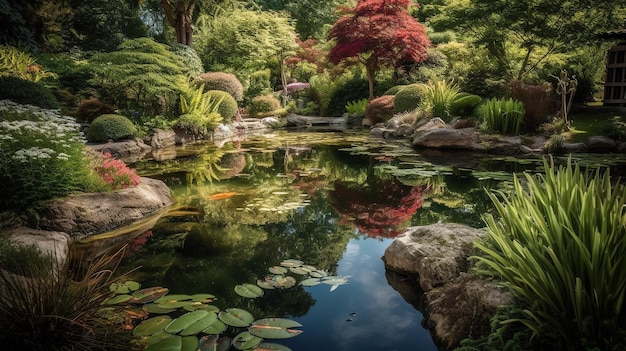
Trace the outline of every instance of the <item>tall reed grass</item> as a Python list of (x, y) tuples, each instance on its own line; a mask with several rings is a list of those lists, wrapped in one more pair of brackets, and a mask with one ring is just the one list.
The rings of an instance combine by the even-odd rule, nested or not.
[(485, 129), (507, 135), (518, 135), (525, 113), (524, 106), (522, 102), (510, 98), (508, 99), (500, 99), (492, 98), (481, 105), (478, 110), (478, 114), (482, 121)]
[(626, 187), (620, 184), (613, 185), (608, 171), (588, 173), (570, 161), (564, 166), (555, 166), (553, 161), (544, 160), (545, 175), (525, 175), (524, 180), (514, 177), (512, 194), (494, 191), (490, 196), (501, 219), (489, 215), (485, 217), (489, 235), (486, 241), (475, 243), (481, 253), (477, 260), (494, 270), (511, 290), (513, 294), (527, 306), (521, 318), (517, 320), (530, 329), (536, 335), (559, 341), (563, 349), (574, 350), (596, 347), (602, 350), (623, 350), (626, 345), (626, 308), (624, 301), (626, 294)]

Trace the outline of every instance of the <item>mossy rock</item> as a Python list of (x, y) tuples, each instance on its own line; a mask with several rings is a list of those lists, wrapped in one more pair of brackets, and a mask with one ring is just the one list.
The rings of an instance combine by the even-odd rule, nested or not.
[(114, 114), (105, 114), (96, 118), (91, 124), (86, 137), (91, 142), (105, 142), (109, 140), (117, 141), (120, 140), (131, 139), (137, 135), (137, 130), (134, 124), (127, 118), (123, 116)]

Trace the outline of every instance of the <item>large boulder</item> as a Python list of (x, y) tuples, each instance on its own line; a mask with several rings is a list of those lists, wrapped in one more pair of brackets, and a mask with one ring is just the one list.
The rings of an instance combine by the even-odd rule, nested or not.
[(432, 290), (426, 293), (425, 300), (427, 320), (426, 325), (430, 330), (433, 339), (438, 346), (440, 350), (451, 350), (457, 347), (464, 338), (472, 338), (476, 339), (490, 334), (490, 320), (496, 313), (497, 307), (513, 304), (512, 295), (504, 287), (479, 276), (472, 274), (462, 273), (457, 279), (441, 287)]
[(64, 232), (74, 238), (81, 238), (114, 230), (150, 216), (174, 202), (169, 189), (163, 181), (142, 177), (139, 186), (119, 190), (112, 192), (79, 194), (51, 201), (46, 206), (40, 213), (39, 226), (42, 230)]
[(47, 231), (29, 228), (27, 227), (19, 227), (9, 231), (8, 237), (11, 241), (26, 246), (33, 246), (46, 255), (51, 255), (60, 265), (66, 260), (69, 253), (70, 237), (66, 233), (53, 231)]
[(456, 129), (448, 128), (438, 128), (423, 130), (418, 129), (414, 132), (412, 145), (416, 148), (438, 148), (461, 149), (467, 149), (472, 150), (479, 141), (479, 133), (473, 128)]
[(98, 144), (88, 144), (94, 150), (103, 153), (110, 153), (115, 158), (121, 159), (127, 162), (142, 159), (146, 154), (152, 150), (152, 146), (146, 145), (141, 139), (136, 139), (132, 140), (128, 140)]
[(613, 139), (603, 136), (592, 136), (587, 138), (585, 142), (591, 152), (608, 152), (615, 151), (617, 147), (616, 143)]
[(386, 268), (409, 275), (417, 275), (419, 279), (419, 284), (424, 291), (429, 291), (454, 279), (462, 272), (466, 271), (469, 265), (467, 258), (471, 255), (473, 248), (473, 241), (484, 236), (486, 231), (459, 224), (433, 224), (431, 225), (410, 228), (395, 239), (385, 251), (383, 258)]
[(174, 130), (170, 129), (165, 130), (161, 129), (154, 129), (153, 133), (149, 139), (147, 140), (153, 149), (157, 149), (168, 148), (172, 147), (176, 145), (176, 133)]

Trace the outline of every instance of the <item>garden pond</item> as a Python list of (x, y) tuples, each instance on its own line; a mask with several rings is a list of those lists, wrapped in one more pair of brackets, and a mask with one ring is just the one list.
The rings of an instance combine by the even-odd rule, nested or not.
[[(407, 142), (370, 138), (366, 132), (301, 132), (278, 131), (230, 142), (188, 145), (131, 164), (140, 175), (163, 180), (172, 190), (176, 203), (151, 229), (134, 238), (127, 251), (121, 270), (139, 267), (131, 276), (145, 287), (162, 286), (177, 294), (208, 293), (216, 297), (211, 303), (221, 309), (236, 308), (248, 311), (256, 318), (287, 318), (300, 324), (301, 334), (275, 342), (294, 351), (437, 350), (418, 310), (419, 298), (403, 297), (398, 291), (403, 280), (386, 271), (381, 257), (394, 238), (406, 227), (436, 223), (462, 223), (477, 228), (483, 226), (482, 215), (494, 211), (486, 190), (505, 189), (515, 173), (542, 171), (543, 163), (539, 156), (526, 158), (490, 156), (461, 152), (438, 151), (418, 152)], [(624, 160), (618, 155), (579, 155), (574, 160), (588, 166), (610, 165), (619, 174)], [(231, 326), (225, 333), (233, 337), (242, 330)], [(262, 296), (258, 296), (252, 287), (261, 286)]]

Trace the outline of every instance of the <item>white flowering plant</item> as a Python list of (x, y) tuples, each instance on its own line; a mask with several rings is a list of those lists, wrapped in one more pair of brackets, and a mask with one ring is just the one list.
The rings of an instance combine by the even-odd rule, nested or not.
[(98, 185), (85, 152), (85, 140), (79, 130), (79, 126), (72, 117), (62, 116), (57, 110), (48, 110), (33, 106), (17, 104), (3, 99), (0, 103), (0, 182), (4, 191), (0, 192), (0, 210), (12, 209), (17, 210), (34, 209), (47, 200), (68, 195), (73, 192), (91, 190)]

